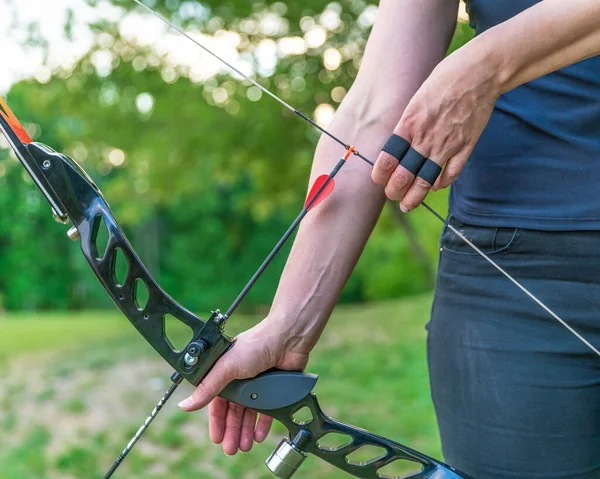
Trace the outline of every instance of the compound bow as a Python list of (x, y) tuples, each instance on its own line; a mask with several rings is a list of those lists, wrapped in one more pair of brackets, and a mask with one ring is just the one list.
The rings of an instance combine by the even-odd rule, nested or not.
[[(226, 322), (307, 214), (331, 192), (335, 177), (352, 154), (372, 165), (370, 160), (234, 67), (138, 0), (133, 0), (166, 23), (327, 136), (345, 147), (347, 151), (330, 173), (319, 178), (311, 190), (301, 212), (226, 312), (214, 311), (209, 320), (203, 320), (173, 300), (151, 276), (128, 241), (99, 189), (86, 173), (73, 159), (31, 139), (4, 101), (0, 97), (0, 128), (18, 158), (50, 205), (54, 216), (60, 223), (73, 225), (68, 231), (69, 238), (80, 243), (83, 254), (107, 293), (131, 323), (174, 370), (171, 386), (106, 474), (105, 479), (110, 478), (184, 379), (194, 386), (198, 386), (214, 365), (234, 344), (234, 340), (224, 332)], [(279, 478), (288, 479), (296, 472), (309, 453), (356, 477), (366, 479), (393, 478), (381, 470), (392, 464), (405, 463), (414, 471), (404, 478), (410, 479), (468, 479), (467, 475), (435, 459), (405, 446), (359, 428), (341, 423), (323, 414), (313, 390), (318, 376), (309, 373), (272, 370), (251, 379), (233, 381), (220, 393), (221, 397), (275, 418), (287, 428), (289, 434), (266, 461), (267, 467)], [(423, 203), (425, 208), (470, 246), (476, 252), (591, 349), (600, 357), (600, 352), (582, 336), (429, 206)], [(165, 335), (165, 318), (169, 314), (191, 328), (194, 337), (184, 349), (178, 351)], [(375, 447), (383, 453), (365, 462), (355, 462), (349, 457), (355, 452), (369, 446)], [(334, 448), (323, 445), (322, 438), (333, 433), (348, 437), (347, 443)], [(115, 272), (117, 256), (121, 251), (127, 262), (127, 276), (120, 283)], [(99, 251), (97, 244), (99, 229), (103, 221), (107, 226), (109, 237), (105, 251)], [(149, 292), (147, 303), (141, 307), (137, 300), (137, 288), (141, 281)], [(296, 414), (301, 410), (310, 412), (308, 420), (300, 420)]]

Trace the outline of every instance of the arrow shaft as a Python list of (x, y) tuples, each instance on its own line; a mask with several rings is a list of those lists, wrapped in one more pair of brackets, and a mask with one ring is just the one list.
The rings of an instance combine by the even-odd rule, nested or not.
[(271, 263), (296, 230), (311, 208), (325, 189), (341, 169), (345, 163), (347, 159), (341, 158), (322, 185), (307, 203), (269, 254), (251, 278), (228, 309), (225, 315), (228, 319), (234, 312)]
[(174, 375), (173, 383), (166, 392), (143, 424), (138, 430), (122, 452), (105, 475), (103, 479), (109, 479), (112, 477), (123, 461), (132, 450), (136, 444), (149, 427), (160, 411), (176, 390), (183, 380), (183, 377), (178, 375)]

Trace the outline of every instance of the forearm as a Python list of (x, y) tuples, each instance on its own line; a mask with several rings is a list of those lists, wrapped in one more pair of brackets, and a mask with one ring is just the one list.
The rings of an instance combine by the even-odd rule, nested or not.
[[(384, 205), (385, 197), (381, 188), (373, 184), (370, 178), (370, 166), (352, 155), (338, 177), (334, 193), (305, 219), (297, 236), (279, 286), (268, 320), (278, 324), (286, 332), (291, 345), (305, 351), (312, 349), (319, 337), (346, 281), (353, 270)], [(444, 55), (453, 31), (456, 17), (456, 7), (447, 9), (453, 2), (442, 0), (424, 2), (418, 7), (411, 1), (388, 0), (381, 3), (378, 19), (369, 41), (357, 80), (341, 106), (329, 128), (332, 133), (353, 144), (367, 157), (374, 160), (414, 93)], [(342, 147), (323, 136), (316, 151), (311, 177), (311, 183), (320, 175), (329, 172), (344, 152)], [(432, 26), (435, 33), (422, 38), (422, 33)]]
[[(279, 323), (281, 331), (286, 331), (294, 346), (298, 345), (305, 351), (311, 350), (320, 335), (340, 293), (355, 265), (384, 205), (384, 198), (380, 189), (368, 181), (370, 167), (355, 156), (351, 156), (337, 178), (334, 192), (305, 218), (300, 228), (281, 279), (268, 319)], [(374, 124), (359, 132), (350, 123), (350, 118), (339, 115), (330, 130), (343, 139), (366, 145), (381, 144), (385, 135), (383, 124)], [(311, 182), (321, 174), (328, 173), (343, 153), (343, 149), (328, 141), (321, 141), (316, 151), (311, 178)], [(374, 151), (372, 146), (362, 150), (366, 157), (373, 157)]]
[(487, 31), (468, 44), (459, 54), (480, 60), (496, 70), (499, 92), (504, 93), (522, 84), (587, 58), (600, 54), (600, 2), (596, 0), (573, 0), (566, 2), (559, 0), (544, 0), (509, 20)]

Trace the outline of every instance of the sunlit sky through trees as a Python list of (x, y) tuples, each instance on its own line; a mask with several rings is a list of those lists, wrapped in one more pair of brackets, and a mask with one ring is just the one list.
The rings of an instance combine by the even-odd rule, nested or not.
[[(318, 133), (268, 98), (254, 85), (239, 80), (225, 66), (130, 0), (0, 0), (0, 88), (34, 140), (43, 142), (74, 158), (98, 183), (144, 259), (179, 300), (200, 311), (237, 295), (239, 284), (230, 278), (243, 278), (292, 220), (303, 200)], [(376, 0), (277, 0), (245, 2), (234, 0), (142, 0), (150, 5), (160, 5), (164, 14), (187, 33), (326, 128), (356, 77), (370, 29), (377, 16)], [(0, 257), (0, 310), (107, 307), (102, 295), (95, 295), (96, 284), (75, 247), (64, 242), (64, 230), (55, 228), (46, 204), (0, 134), (0, 242), (8, 246)], [(439, 227), (434, 217), (416, 216), (415, 223), (400, 222), (391, 209), (384, 215), (343, 296), (342, 302), (370, 301), (421, 293), (431, 289)], [(286, 255), (254, 292), (248, 311), (270, 304)], [(452, 48), (458, 48), (471, 38), (473, 32), (462, 23), (457, 29)], [(40, 243), (22, 240), (42, 236), (46, 253), (33, 268), (29, 267)], [(448, 202), (443, 192), (431, 200), (442, 212)], [(410, 274), (398, 276), (395, 265), (401, 263)], [(398, 227), (412, 230), (406, 235), (397, 235)]]
[[(24, 78), (33, 77), (42, 83), (50, 80), (52, 72), (59, 67), (67, 69), (89, 50), (94, 39), (87, 25), (104, 19), (112, 22), (123, 17), (123, 11), (107, 2), (100, 2), (97, 7), (91, 7), (81, 0), (0, 0), (0, 64), (0, 94), (4, 94), (14, 82)], [(278, 58), (283, 55), (302, 55), (310, 48), (317, 48), (327, 42), (328, 30), (333, 30), (338, 19), (333, 8), (328, 18), (326, 8), (319, 25), (301, 26), (302, 30), (274, 41), (266, 39), (261, 42), (254, 51), (255, 57), (251, 58), (239, 51), (243, 40), (237, 33), (221, 31), (209, 37), (198, 31), (190, 32), (195, 38), (205, 44), (245, 73), (251, 74), (253, 61), (258, 60), (259, 73), (268, 76), (275, 68)], [(166, 55), (173, 66), (188, 66), (191, 81), (201, 82), (225, 70), (219, 62), (206, 54), (191, 42), (170, 30), (158, 20), (138, 9), (122, 18), (120, 26), (121, 34), (130, 41), (155, 49), (158, 55)], [(106, 42), (106, 49), (97, 51), (92, 59), (97, 71), (101, 76), (110, 74), (114, 53), (110, 50), (112, 37), (99, 35), (99, 43)], [(340, 52), (332, 47), (323, 52), (323, 65), (329, 70), (336, 70), (343, 60)], [(318, 122), (325, 125), (331, 120), (334, 110), (329, 104), (323, 104), (315, 110), (314, 115)], [(266, 33), (270, 30), (278, 31), (281, 18), (275, 15), (267, 15), (258, 27)], [(376, 7), (367, 7), (360, 20), (365, 28), (371, 25), (376, 15)], [(64, 27), (68, 21), (70, 8), (75, 12), (72, 24), (71, 39), (66, 39)], [(162, 74), (166, 82), (174, 80), (175, 76), (170, 77), (169, 70), (165, 69)], [(221, 91), (216, 91), (215, 102), (219, 103)], [(464, 4), (461, 3), (461, 16), (464, 16)], [(203, 8), (197, 4), (195, 15)], [(346, 92), (339, 91), (340, 100)], [(32, 31), (28, 25), (36, 25)], [(138, 65), (142, 70), (146, 65)]]

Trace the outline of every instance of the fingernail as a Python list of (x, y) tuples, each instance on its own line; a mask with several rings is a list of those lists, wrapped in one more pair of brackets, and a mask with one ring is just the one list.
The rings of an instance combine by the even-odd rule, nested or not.
[(178, 405), (180, 408), (184, 408), (189, 407), (193, 405), (194, 401), (192, 397), (188, 397), (188, 398), (180, 402)]
[(438, 188), (434, 186), (434, 187), (431, 188), (432, 193), (433, 192), (437, 192), (439, 190)]
[(410, 212), (410, 208), (407, 207), (401, 204), (400, 207), (400, 208), (403, 213), (407, 213)]

